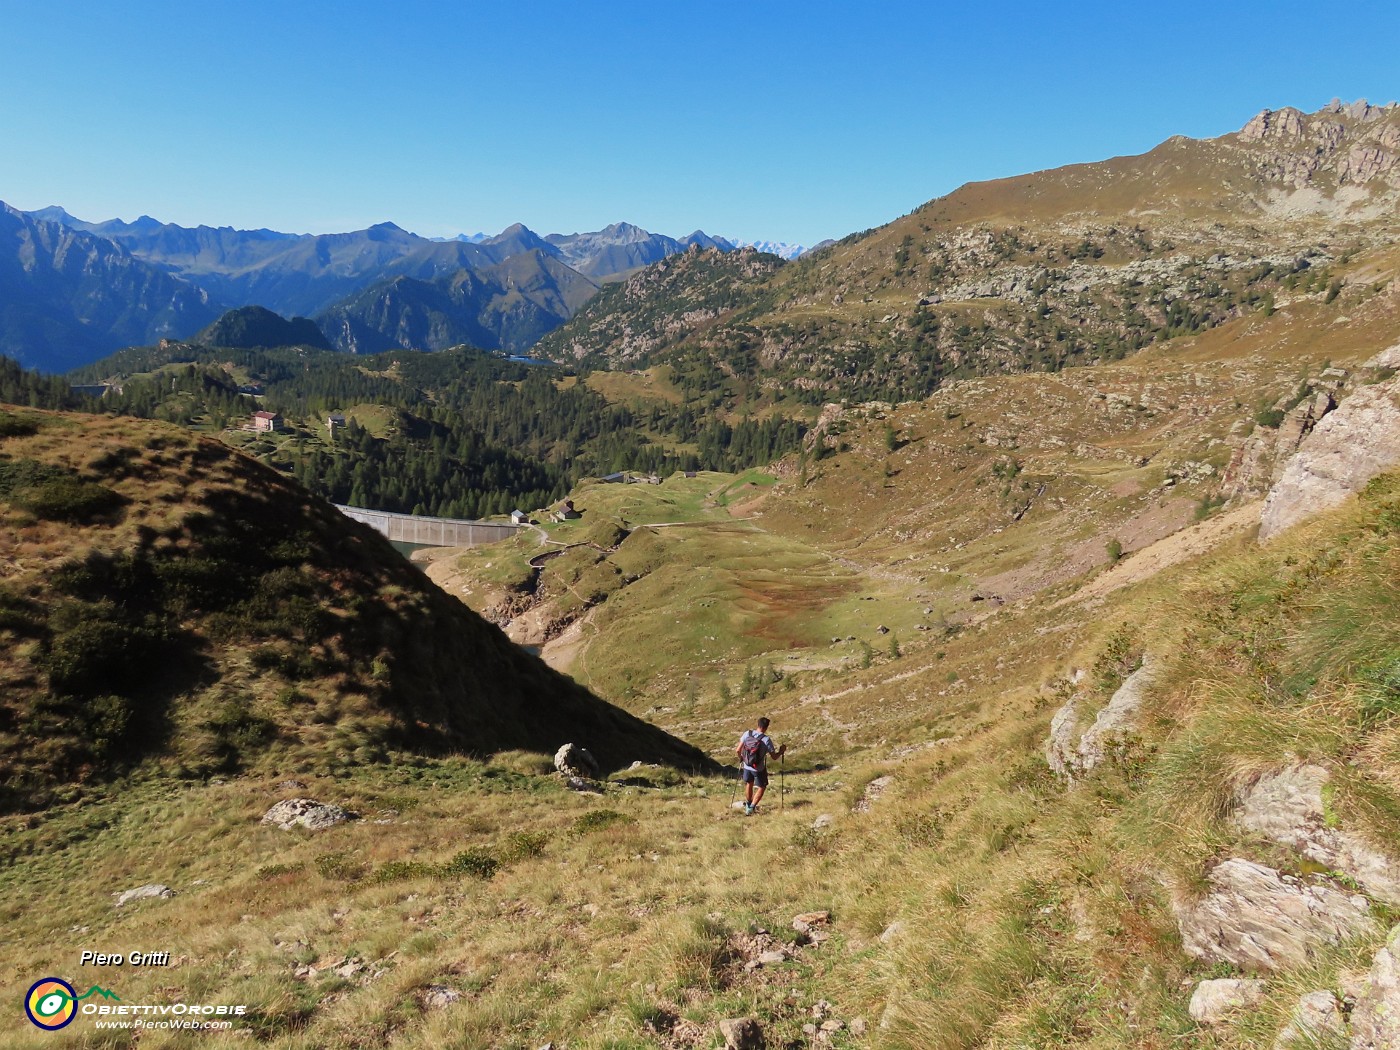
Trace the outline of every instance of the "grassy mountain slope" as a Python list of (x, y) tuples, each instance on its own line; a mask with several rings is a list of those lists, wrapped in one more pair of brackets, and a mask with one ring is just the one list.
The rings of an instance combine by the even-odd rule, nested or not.
[(6, 521), (3, 589), (4, 677), (8, 681), (0, 730), (6, 808), (37, 805), (77, 784), (104, 780), (124, 770), (152, 766), (193, 777), (246, 766), (325, 769), (386, 760), (394, 753), (457, 750), (481, 753), (523, 746), (546, 751), (571, 736), (583, 737), (610, 768), (637, 758), (685, 763), (701, 761), (695, 750), (574, 687), (432, 587), (375, 533), (355, 525), (276, 474), (214, 442), (165, 425), (120, 419), (6, 412), (0, 490)]
[[(1380, 925), (1267, 978), (1262, 999), (1220, 1027), (1197, 1026), (1186, 1010), (1196, 980), (1241, 974), (1231, 965), (1193, 961), (1183, 953), (1174, 911), (1201, 897), (1205, 873), (1221, 856), (1246, 856), (1322, 886), (1334, 881), (1305, 858), (1233, 824), (1234, 793), (1295, 756), (1332, 770), (1331, 820), (1399, 852), (1396, 545), (1400, 481), (1377, 480), (1358, 501), (1260, 548), (1245, 534), (1129, 587), (1078, 597), (1072, 587), (1000, 610), (868, 667), (790, 672), (769, 691), (662, 717), (714, 719), (717, 751), (760, 710), (793, 748), (759, 818), (730, 815), (731, 782), (637, 770), (615, 776), (607, 799), (587, 799), (559, 790), (534, 756), (356, 766), (333, 778), (312, 771), (295, 790), (339, 801), (372, 818), (317, 834), (287, 834), (255, 824), (266, 806), (289, 791), (269, 768), (218, 784), (139, 783), (126, 793), (0, 825), (8, 862), (2, 869), (8, 994), (21, 995), (31, 969), (82, 981), (70, 930), (160, 944), (181, 960), (175, 970), (128, 969), (108, 981), (126, 1001), (155, 1001), (205, 988), (251, 1008), (239, 1025), (273, 1046), (538, 1046), (551, 1040), (585, 1050), (717, 1045), (721, 1017), (756, 1017), (769, 1045), (808, 1045), (803, 1026), (827, 1023), (831, 1047), (1270, 1047), (1302, 991), (1345, 985), (1366, 969), (1384, 931)], [(1042, 752), (1053, 713), (1072, 694), (1097, 711), (1145, 651), (1159, 667), (1140, 728), (1108, 762), (1070, 789), (1049, 775)], [(108, 893), (155, 879), (179, 895), (113, 910)], [(877, 421), (847, 431), (852, 448), (825, 464), (861, 457), (882, 431)], [(815, 943), (792, 930), (794, 916), (827, 910)], [(706, 509), (682, 498), (671, 507), (681, 519)], [(611, 500), (653, 497), (613, 486)]]
[[(550, 550), (522, 535), (509, 570), (499, 552), (467, 552), (456, 565), (437, 563), (432, 573), (483, 611), (611, 699), (644, 711), (693, 692), (695, 711), (765, 667), (834, 674), (890, 647), (889, 628), (901, 646), (923, 648), (951, 629), (1070, 588), (1110, 566), (1110, 545), (1128, 557), (1105, 574), (1103, 586), (1129, 585), (1140, 564), (1170, 564), (1245, 528), (1238, 510), (1263, 493), (1313, 399), (1334, 394), (1348, 371), (1400, 338), (1400, 313), (1393, 283), (1397, 257), (1383, 252), (1360, 257), (1341, 270), (1346, 286), (1328, 303), (1326, 293), (1301, 294), (1203, 333), (1158, 345), (1109, 365), (950, 382), (928, 401), (895, 406), (875, 403), (826, 410), (802, 453), (753, 478), (668, 478), (661, 487), (589, 485), (572, 494), (584, 521), (550, 532), (564, 544), (609, 520), (632, 531), (612, 552), (580, 547), (542, 561), (535, 579), (524, 562)], [(826, 748), (863, 703), (855, 692), (846, 711), (839, 703), (812, 742)], [(710, 739), (707, 714), (681, 723), (695, 740)], [(674, 596), (684, 594), (685, 617), (668, 615)], [(690, 521), (693, 527), (648, 529), (645, 524)], [(923, 729), (890, 725), (891, 734)]]
[[(1023, 370), (1049, 370), (1121, 357), (1156, 342), (1198, 332), (1301, 293), (1327, 293), (1339, 261), (1392, 242), (1400, 155), (1400, 112), (1355, 106), (1306, 116), (1290, 110), (1259, 116), (1238, 133), (1211, 140), (1172, 139), (1147, 154), (966, 186), (876, 230), (855, 234), (752, 285), (720, 320), (697, 326), (684, 323), (684, 303), (613, 300), (619, 316), (604, 325), (591, 315), (553, 337), (581, 360), (644, 367), (661, 362), (688, 369), (728, 372), (759, 385), (755, 401), (920, 400), (950, 378)], [(679, 337), (651, 349), (611, 337), (620, 329), (673, 330)]]

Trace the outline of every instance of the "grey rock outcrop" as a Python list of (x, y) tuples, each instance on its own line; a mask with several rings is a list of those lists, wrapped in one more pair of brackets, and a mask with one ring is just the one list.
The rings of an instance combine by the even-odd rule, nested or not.
[(1311, 884), (1268, 867), (1234, 857), (1216, 866), (1210, 873), (1211, 892), (1200, 901), (1179, 910), (1177, 919), (1185, 952), (1206, 962), (1226, 962), (1250, 971), (1269, 971), (1303, 964), (1317, 948), (1375, 928), (1365, 897), (1346, 894), (1327, 881)]
[(1254, 979), (1214, 979), (1201, 981), (1196, 987), (1191, 997), (1188, 1009), (1190, 1017), (1200, 1024), (1218, 1024), (1229, 1020), (1232, 1014), (1255, 1005), (1263, 999), (1266, 987), (1266, 981)]
[(1364, 993), (1358, 999), (1351, 1015), (1352, 1029), (1351, 1050), (1400, 1050), (1400, 925), (1390, 931), (1386, 945), (1376, 953)]
[(1346, 1024), (1342, 1004), (1331, 991), (1319, 990), (1302, 995), (1295, 1006), (1289, 1023), (1279, 1034), (1274, 1043), (1274, 1050), (1288, 1050), (1291, 1046), (1300, 1050), (1309, 1050), (1328, 1039), (1344, 1036)]
[(114, 907), (121, 907), (133, 901), (154, 898), (168, 899), (176, 895), (174, 890), (164, 884), (147, 884), (115, 894)]
[(311, 830), (321, 830), (354, 819), (354, 814), (338, 806), (321, 803), (311, 798), (293, 798), (279, 802), (270, 808), (261, 819), (262, 824), (276, 826), (285, 831), (298, 826)]
[(1309, 859), (1350, 876), (1368, 895), (1391, 904), (1400, 904), (1400, 863), (1370, 845), (1358, 836), (1341, 828), (1330, 825), (1322, 793), (1331, 776), (1327, 769), (1316, 765), (1298, 764), (1264, 776), (1241, 793), (1235, 819), (1244, 828), (1296, 850)]
[(758, 1021), (753, 1018), (744, 1018), (726, 1019), (719, 1022), (720, 1032), (724, 1039), (725, 1050), (764, 1050), (765, 1044), (762, 1029)]
[(461, 1000), (463, 996), (461, 992), (448, 986), (434, 983), (423, 988), (420, 994), (420, 1001), (423, 1008), (429, 1010), (443, 1009)]
[(554, 768), (566, 777), (574, 777), (596, 779), (599, 772), (599, 766), (594, 756), (587, 749), (573, 743), (566, 743), (559, 748), (554, 757)]
[(1373, 477), (1400, 464), (1400, 376), (1357, 389), (1313, 428), (1268, 494), (1261, 517), (1259, 539), (1262, 543), (1298, 522), (1336, 506), (1363, 487)]
[(1156, 669), (1152, 657), (1144, 655), (1141, 665), (1125, 679), (1104, 708), (1098, 712), (1092, 725), (1080, 732), (1084, 698), (1077, 693), (1058, 710), (1052, 720), (1045, 751), (1047, 763), (1056, 774), (1071, 779), (1084, 775), (1105, 761), (1116, 747), (1138, 729), (1145, 692), (1152, 682)]
[(1285, 414), (1277, 429), (1258, 426), (1240, 440), (1223, 472), (1221, 494), (1229, 499), (1252, 498), (1265, 493), (1280, 480), (1287, 465), (1299, 449), (1303, 441), (1324, 417), (1337, 406), (1330, 390), (1318, 390), (1291, 408), (1287, 408), (1290, 397), (1282, 398), (1272, 406)]

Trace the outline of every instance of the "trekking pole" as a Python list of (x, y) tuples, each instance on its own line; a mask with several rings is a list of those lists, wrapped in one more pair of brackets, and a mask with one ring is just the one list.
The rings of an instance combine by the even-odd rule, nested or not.
[(780, 756), (780, 813), (783, 811), (785, 799), (785, 750)]
[(732, 811), (737, 800), (738, 785), (742, 777), (742, 762), (736, 772), (736, 777), (732, 791), (731, 800), (728, 811)]

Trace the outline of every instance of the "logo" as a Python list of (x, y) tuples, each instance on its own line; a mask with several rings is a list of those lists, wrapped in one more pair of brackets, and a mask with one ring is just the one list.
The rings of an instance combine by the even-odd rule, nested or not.
[(109, 999), (120, 999), (115, 993), (94, 985), (81, 995), (77, 994), (72, 985), (62, 979), (50, 977), (42, 979), (30, 987), (25, 999), (25, 1011), (30, 1021), (43, 1030), (58, 1030), (70, 1024), (77, 1014), (77, 1002), (94, 995)]

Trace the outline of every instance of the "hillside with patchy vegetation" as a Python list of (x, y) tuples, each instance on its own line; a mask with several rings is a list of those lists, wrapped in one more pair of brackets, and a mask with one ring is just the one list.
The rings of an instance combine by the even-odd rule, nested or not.
[[(669, 295), (667, 275), (646, 279), (657, 295), (602, 298), (547, 340), (550, 351), (604, 367), (644, 368), (663, 363), (681, 372), (714, 372), (758, 388), (747, 396), (751, 404), (922, 399), (951, 379), (1016, 371), (1047, 371), (1121, 358), (1148, 345), (1199, 332), (1253, 312), (1269, 312), (1281, 302), (1334, 297), (1348, 281), (1340, 267), (1394, 239), (1400, 148), (1400, 113), (1360, 102), (1307, 115), (1288, 109), (1260, 114), (1237, 133), (1210, 140), (1170, 139), (1149, 153), (965, 186), (887, 225), (850, 236), (725, 296), (723, 308), (693, 313), (684, 296)], [(605, 322), (598, 314), (607, 305), (615, 314)]]
[(388, 762), (398, 755), (463, 751), (481, 754), (520, 746), (552, 751), (572, 734), (588, 735), (599, 760), (612, 767), (638, 758), (701, 765), (700, 753), (595, 699), (509, 643), (498, 632), (430, 586), (385, 541), (246, 457), (168, 425), (8, 410), (0, 419), (0, 504), (6, 521), (1, 599), (5, 689), (0, 727), (5, 809), (31, 809), (132, 770), (194, 778), (275, 765), (288, 772)]
[[(399, 463), (452, 448), (450, 411), (546, 460), (622, 447), (529, 417), (538, 406), (608, 406), (675, 459), (637, 484), (567, 476), (512, 541), (418, 556), (431, 581), (298, 486), (207, 438), (151, 421), (13, 408), (0, 417), (0, 505), (12, 538), (0, 561), (0, 674), (16, 684), (0, 715), (10, 814), (0, 818), (0, 996), (17, 1000), (39, 972), (86, 984), (73, 939), (168, 948), (173, 967), (120, 973), (124, 1001), (207, 994), (249, 1005), (236, 1027), (266, 1046), (631, 1050), (709, 1048), (1394, 1050), (1400, 1042), (1400, 259), (1393, 241), (1398, 113), (1357, 103), (1307, 115), (1284, 109), (1210, 143), (1172, 140), (1148, 154), (964, 188), (893, 223), (782, 266), (757, 255), (689, 252), (606, 290), (561, 337), (578, 375), (484, 361), (461, 351), (360, 360), (168, 346), (123, 355), (124, 398), (198, 428), (254, 378), (292, 414), (352, 408), (364, 419), (353, 450), (294, 431), (256, 454), (348, 462), (424, 420)], [(786, 749), (757, 814), (735, 807), (734, 743), (763, 714)], [(3, 389), (43, 406), (68, 395), (39, 378), (3, 369)], [(743, 435), (752, 469), (685, 469)], [(604, 769), (576, 769), (553, 749), (565, 739), (594, 751)], [(697, 427), (731, 426), (730, 442), (692, 443)], [(286, 814), (320, 802), (330, 815), (300, 826)], [(547, 514), (566, 489), (578, 517)]]

